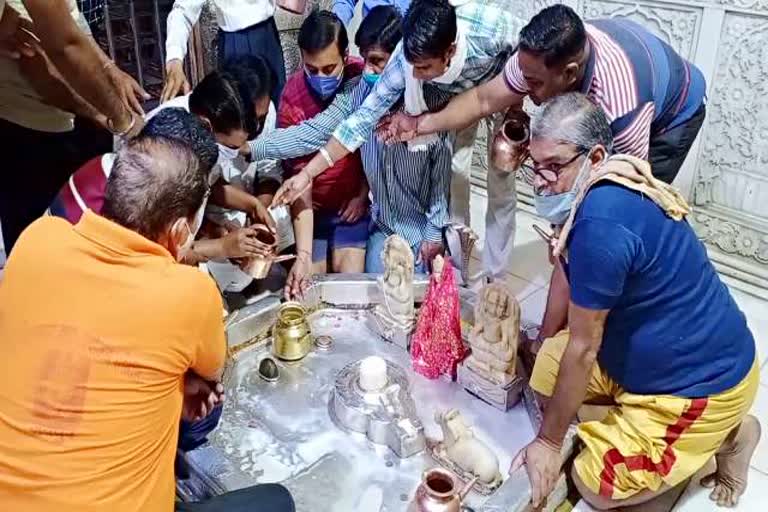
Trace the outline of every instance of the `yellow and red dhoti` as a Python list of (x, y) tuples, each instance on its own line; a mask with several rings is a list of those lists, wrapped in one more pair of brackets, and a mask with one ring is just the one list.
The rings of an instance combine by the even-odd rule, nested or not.
[[(616, 405), (602, 421), (590, 421), (579, 424), (577, 432), (585, 447), (574, 461), (575, 469), (580, 479), (595, 493), (610, 499), (625, 499), (644, 489), (658, 490), (663, 483), (673, 487), (696, 473), (716, 452), (731, 430), (738, 426), (750, 409), (759, 386), (759, 366), (756, 360), (750, 371), (739, 384), (725, 391), (708, 397), (686, 398), (667, 395), (637, 395), (625, 391), (596, 364), (588, 384), (586, 402), (601, 397), (612, 398)], [(569, 333), (565, 331), (545, 341), (537, 357), (530, 383), (536, 392), (549, 397), (553, 393), (561, 359), (569, 339)]]

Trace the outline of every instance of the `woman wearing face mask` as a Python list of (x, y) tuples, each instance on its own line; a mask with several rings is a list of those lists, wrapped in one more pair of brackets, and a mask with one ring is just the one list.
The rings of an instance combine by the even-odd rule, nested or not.
[[(313, 192), (292, 206), (291, 211), (294, 222), (297, 258), (289, 274), (287, 291), (289, 295), (295, 295), (311, 273), (336, 272), (362, 272), (364, 266), (365, 246), (368, 235), (369, 216), (368, 189), (363, 173), (359, 154), (356, 152), (337, 162), (330, 170), (329, 175), (315, 181)], [(353, 85), (352, 80), (361, 74), (363, 61), (348, 56), (348, 40), (346, 30), (340, 20), (329, 11), (313, 11), (303, 23), (297, 38), (302, 57), (302, 67), (287, 80), (278, 111), (278, 128), (285, 128), (295, 126), (325, 110), (333, 103), (335, 97)], [(284, 176), (289, 177), (299, 173), (311, 156), (303, 158), (294, 158), (283, 161)], [(274, 157), (255, 156), (255, 160)], [(290, 156), (303, 156), (308, 153), (301, 153)]]
[[(387, 235), (398, 234), (407, 240), (418, 261), (417, 270), (423, 271), (434, 255), (442, 251), (442, 230), (448, 222), (447, 202), (450, 173), (451, 148), (448, 136), (441, 133), (439, 143), (431, 145), (427, 151), (413, 152), (401, 144), (386, 146), (373, 133), (360, 149), (364, 169), (373, 197), (372, 220), (366, 251), (365, 272), (383, 272), (380, 256)], [(316, 116), (288, 129), (280, 129), (250, 144), (247, 150), (256, 158), (274, 158), (281, 159), (312, 154), (326, 144), (338, 124), (360, 107), (373, 88), (402, 37), (401, 16), (393, 6), (377, 6), (370, 11), (357, 30), (355, 41), (365, 59), (365, 68), (361, 78), (354, 88), (345, 88), (338, 93), (329, 107)], [(428, 85), (425, 88), (425, 100), (432, 106), (438, 106), (448, 100), (449, 96)]]

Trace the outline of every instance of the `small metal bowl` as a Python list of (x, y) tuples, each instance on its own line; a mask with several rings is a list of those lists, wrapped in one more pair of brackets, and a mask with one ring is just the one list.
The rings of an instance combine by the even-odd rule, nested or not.
[(326, 335), (320, 335), (315, 337), (314, 344), (318, 350), (326, 351), (331, 349), (333, 344), (333, 337)]
[(279, 369), (274, 359), (270, 357), (266, 357), (260, 361), (258, 368), (258, 374), (260, 378), (267, 382), (276, 382), (279, 378)]

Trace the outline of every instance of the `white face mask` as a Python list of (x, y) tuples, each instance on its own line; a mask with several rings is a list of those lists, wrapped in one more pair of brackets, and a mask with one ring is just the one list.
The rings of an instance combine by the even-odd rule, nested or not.
[(191, 227), (188, 220), (184, 219), (189, 234), (187, 240), (177, 249), (177, 255), (180, 256), (186, 253), (192, 246), (198, 232), (202, 225), (205, 211), (207, 204), (208, 198), (210, 194), (210, 190), (207, 190), (203, 198), (202, 204), (195, 214)]
[(234, 149), (221, 144), (217, 144), (219, 151), (219, 156), (221, 160), (225, 160), (229, 161), (233, 160), (238, 157), (239, 153), (239, 149)]

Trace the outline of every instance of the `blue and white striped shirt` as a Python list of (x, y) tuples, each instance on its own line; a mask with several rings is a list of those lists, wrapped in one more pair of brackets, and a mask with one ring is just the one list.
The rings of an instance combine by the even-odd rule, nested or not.
[[(449, 93), (458, 94), (490, 80), (500, 72), (516, 44), (519, 31), (525, 23), (525, 19), (512, 13), (512, 5), (503, 5), (497, 0), (471, 0), (467, 3), (456, 7), (457, 22), (465, 32), (467, 44), (467, 56), (459, 78), (451, 84), (426, 83)], [(402, 97), (405, 90), (405, 60), (401, 42), (395, 50), (381, 76), (372, 91), (360, 107), (335, 130), (332, 136), (351, 152), (358, 148), (366, 141), (380, 119)]]
[[(453, 143), (453, 136), (441, 132), (438, 140), (425, 151), (411, 152), (405, 144), (383, 145), (372, 132), (361, 148), (363, 166), (373, 197), (373, 221), (385, 234), (398, 234), (408, 241), (409, 245), (415, 246), (425, 240), (437, 242), (442, 240), (442, 229), (448, 222), (448, 201)], [(315, 117), (297, 125), (275, 131), (250, 142), (253, 160), (294, 158), (315, 152), (326, 144), (337, 126), (360, 106), (373, 88), (359, 79), (355, 79), (337, 94), (330, 106)], [(425, 96), (428, 106), (447, 103), (451, 95), (425, 86)]]

